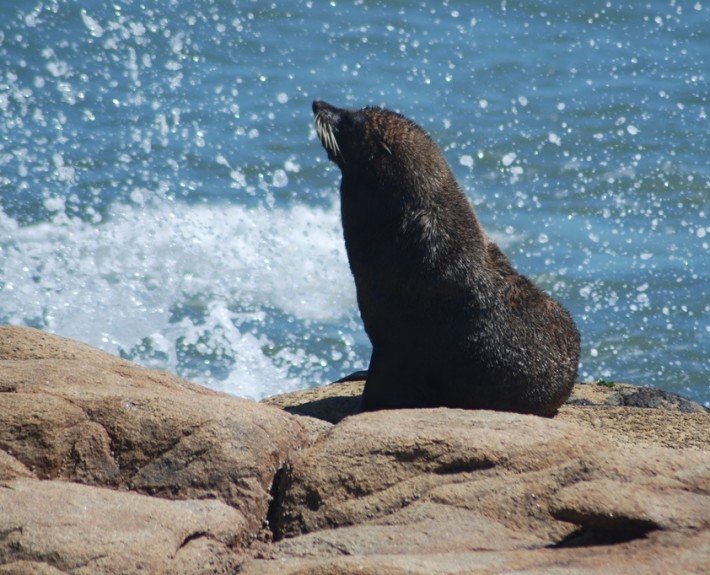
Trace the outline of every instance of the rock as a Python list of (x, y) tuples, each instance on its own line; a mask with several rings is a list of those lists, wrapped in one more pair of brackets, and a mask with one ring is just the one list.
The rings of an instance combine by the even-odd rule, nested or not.
[(555, 418), (450, 409), (402, 410), (358, 413), (363, 374), (336, 384), (268, 399), (263, 406), (205, 389), (165, 373), (145, 369), (82, 344), (26, 328), (0, 327), (0, 574), (53, 575), (101, 573), (379, 574), (526, 573), (580, 575), (643, 573), (705, 573), (710, 562), (710, 412), (694, 403), (658, 390), (622, 385), (579, 385)]
[[(710, 436), (708, 432), (708, 418), (710, 410), (678, 395), (654, 388), (643, 388), (626, 383), (580, 383), (575, 386), (567, 404), (561, 407), (554, 419), (576, 422), (604, 433), (607, 438), (617, 443), (645, 443), (675, 448), (694, 448), (710, 450)], [(360, 403), (366, 372), (357, 372), (332, 384), (313, 389), (288, 393), (263, 400), (263, 402), (279, 407), (290, 413), (302, 416), (306, 419), (315, 418), (335, 424), (347, 416), (359, 413)]]
[(175, 501), (60, 481), (14, 480), (0, 485), (0, 557), (12, 573), (32, 573), (30, 566), (48, 565), (60, 573), (85, 574), (110, 573), (228, 573), (239, 564), (239, 557), (233, 550), (239, 546), (238, 536), (247, 529), (245, 518), (235, 509), (215, 499)]
[[(639, 387), (578, 385), (570, 403), (553, 419), (504, 413), (442, 409), (386, 411), (348, 415), (346, 407), (363, 384), (351, 381), (275, 399), (287, 410), (337, 421), (311, 447), (294, 457), (280, 478), (274, 526), (278, 541), (242, 567), (242, 573), (517, 573), (702, 573), (710, 561), (710, 416), (704, 408), (679, 408), (680, 401), (657, 402), (654, 408), (624, 407), (611, 398), (639, 391)], [(326, 405), (336, 406), (329, 414)]]
[[(200, 572), (195, 567), (198, 556), (217, 573), (234, 566), (241, 551), (265, 528), (274, 476), (293, 452), (307, 444), (307, 433), (297, 419), (277, 409), (205, 389), (169, 374), (146, 369), (82, 344), (27, 328), (0, 326), (0, 495), (0, 564), (12, 561), (29, 573), (46, 566), (68, 573)], [(76, 543), (57, 546), (56, 537)]]
[[(293, 414), (309, 418), (317, 419), (334, 424), (346, 417), (360, 412), (361, 399), (365, 382), (358, 379), (347, 379), (320, 387), (287, 393), (264, 399), (262, 403), (273, 405)], [(364, 372), (356, 372), (360, 375)]]
[(710, 410), (678, 395), (650, 387), (640, 387), (622, 383), (606, 384), (576, 384), (569, 402), (561, 408), (556, 419), (578, 423), (598, 431), (608, 439), (618, 444), (628, 443), (639, 446), (645, 444), (681, 449), (695, 448), (710, 451), (710, 434), (708, 428)]
[(709, 409), (676, 394), (652, 387), (642, 387), (621, 383), (617, 383), (601, 380), (595, 383), (577, 384), (567, 404), (572, 405), (622, 406), (655, 409), (686, 413), (710, 413)]
[[(492, 412), (443, 409), (380, 411), (347, 418), (324, 435), (301, 457), (296, 458), (281, 480), (280, 491), (283, 495), (275, 526), (277, 536), (289, 536), (381, 518), (411, 507), (424, 494), (472, 474), (478, 477), (490, 475), (485, 471), (494, 470), (499, 477), (502, 465), (524, 459), (526, 466), (534, 471), (579, 458), (594, 445), (583, 438), (574, 438), (574, 430), (537, 417), (520, 417)], [(520, 500), (512, 501), (507, 492), (504, 500), (490, 503), (499, 512), (515, 515), (517, 521), (523, 520), (515, 510), (523, 510)], [(538, 504), (536, 499), (523, 513), (527, 517)], [(441, 498), (434, 498), (429, 508), (441, 506)], [(549, 543), (551, 538), (537, 539), (537, 543)]]

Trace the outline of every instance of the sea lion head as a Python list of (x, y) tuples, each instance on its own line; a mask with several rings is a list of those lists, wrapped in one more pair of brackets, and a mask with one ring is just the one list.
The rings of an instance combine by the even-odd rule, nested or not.
[(401, 161), (406, 154), (403, 146), (416, 145), (420, 151), (425, 151), (424, 156), (440, 155), (438, 148), (425, 131), (412, 121), (397, 113), (380, 107), (367, 107), (359, 109), (341, 109), (319, 100), (315, 100), (312, 106), (315, 117), (316, 132), (331, 161), (337, 164), (343, 172), (366, 169), (371, 173), (377, 173), (388, 167)]

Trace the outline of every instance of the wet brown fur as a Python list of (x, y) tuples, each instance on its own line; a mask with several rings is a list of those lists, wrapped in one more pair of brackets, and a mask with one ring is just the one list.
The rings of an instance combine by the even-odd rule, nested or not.
[(491, 409), (551, 416), (568, 397), (575, 382), (580, 348), (579, 334), (568, 312), (525, 277), (517, 273), (501, 250), (488, 238), (439, 149), (425, 131), (403, 116), (381, 108), (342, 110), (316, 100), (313, 104), (318, 134), (331, 159), (342, 169), (341, 208), (346, 248), (357, 291), (358, 304), (373, 350), (363, 397), (363, 409), (436, 406)]

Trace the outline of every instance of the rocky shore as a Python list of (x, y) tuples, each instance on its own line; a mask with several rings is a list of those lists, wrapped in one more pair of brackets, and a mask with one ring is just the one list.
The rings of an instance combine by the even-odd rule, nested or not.
[(257, 403), (215, 392), (166, 373), (146, 369), (86, 345), (28, 328), (0, 326), (0, 574), (320, 574), (490, 574), (511, 573), (570, 574), (707, 573), (710, 566), (710, 413), (703, 407), (664, 391), (618, 384), (577, 384), (570, 400), (553, 419), (506, 413), (437, 409), (357, 413), (363, 383), (357, 377), (317, 389), (276, 397)]

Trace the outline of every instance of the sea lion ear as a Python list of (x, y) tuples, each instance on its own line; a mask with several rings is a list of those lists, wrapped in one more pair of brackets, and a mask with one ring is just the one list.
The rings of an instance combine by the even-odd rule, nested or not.
[(378, 132), (376, 135), (376, 138), (379, 145), (386, 151), (388, 155), (392, 155), (392, 151), (391, 150), (387, 144), (382, 134)]

